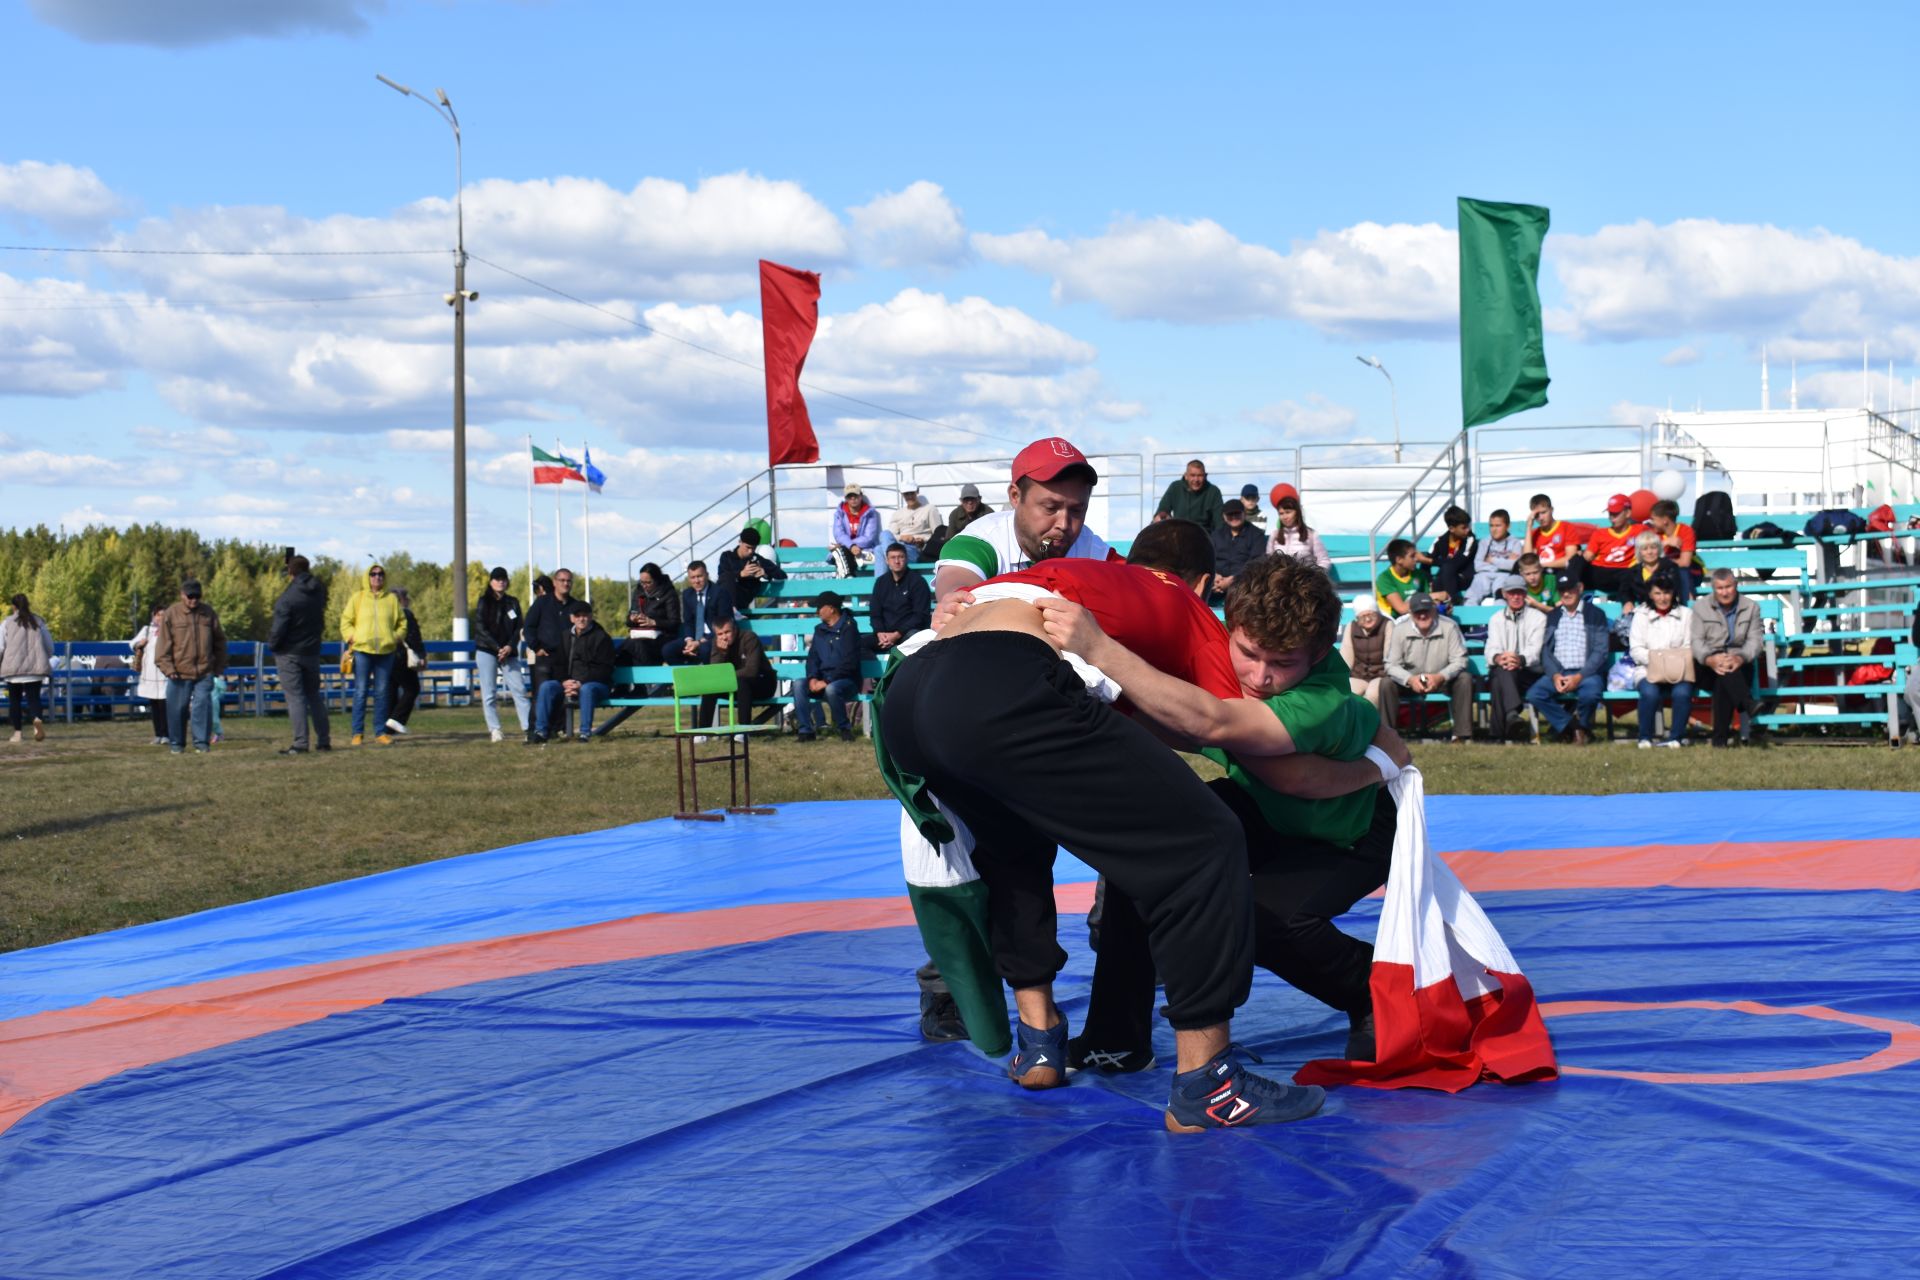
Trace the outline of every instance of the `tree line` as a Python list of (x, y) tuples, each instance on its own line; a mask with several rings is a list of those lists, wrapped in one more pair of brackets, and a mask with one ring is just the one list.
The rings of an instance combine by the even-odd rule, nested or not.
[[(0, 532), (0, 602), (24, 592), (59, 640), (115, 640), (131, 638), (154, 609), (177, 600), (182, 580), (197, 579), (230, 640), (266, 640), (274, 601), (287, 584), (282, 547), (230, 539), (210, 541), (190, 530), (154, 524), (55, 533), (44, 526)], [(425, 639), (451, 638), (453, 576), (449, 567), (397, 551), (381, 558), (390, 585), (407, 588)], [(352, 563), (308, 553), (314, 575), (329, 586), (329, 608), (335, 619), (351, 592), (365, 585), (365, 568), (374, 561)], [(596, 577), (592, 594), (603, 622), (616, 632), (622, 625), (625, 580)], [(470, 610), (487, 586), (488, 566), (475, 560), (467, 569)], [(524, 605), (530, 600), (525, 566), (513, 571), (512, 591)]]

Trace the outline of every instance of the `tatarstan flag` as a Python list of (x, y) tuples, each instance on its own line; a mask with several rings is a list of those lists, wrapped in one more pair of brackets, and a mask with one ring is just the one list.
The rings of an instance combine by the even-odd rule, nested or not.
[(1424, 781), (1418, 769), (1409, 767), (1389, 787), (1398, 809), (1391, 867), (1379, 920), (1370, 980), (1376, 1043), (1375, 1061), (1315, 1060), (1294, 1073), (1298, 1084), (1350, 1084), (1386, 1089), (1415, 1086), (1455, 1093), (1485, 1079), (1514, 1084), (1558, 1077), (1557, 1061), (1530, 984), (1489, 918), (1429, 843), (1424, 812)]
[(533, 471), (533, 481), (536, 485), (551, 484), (561, 484), (568, 480), (585, 482), (585, 477), (578, 462), (564, 455), (549, 454), (537, 446), (530, 446)]

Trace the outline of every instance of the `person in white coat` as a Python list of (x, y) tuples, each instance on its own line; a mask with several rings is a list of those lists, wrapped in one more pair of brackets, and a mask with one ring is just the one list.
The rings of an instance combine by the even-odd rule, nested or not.
[(139, 673), (135, 689), (136, 696), (147, 703), (154, 734), (151, 745), (166, 745), (168, 741), (166, 711), (167, 678), (157, 665), (157, 633), (164, 615), (164, 609), (155, 609), (148, 624), (137, 633), (131, 643), (135, 664)]
[(1660, 747), (1675, 748), (1685, 746), (1693, 687), (1692, 647), (1694, 612), (1677, 604), (1677, 583), (1665, 573), (1654, 575), (1647, 587), (1649, 603), (1633, 611), (1629, 647), (1639, 700), (1637, 717), (1640, 749), (1652, 749), (1655, 722), (1664, 691), (1671, 704), (1670, 731)]
[(33, 741), (44, 740), (42, 688), (51, 679), (53, 646), (47, 623), (31, 611), (28, 599), (24, 594), (16, 594), (10, 599), (14, 612), (0, 620), (0, 681), (5, 682), (12, 743), (21, 743), (23, 732), (30, 721)]

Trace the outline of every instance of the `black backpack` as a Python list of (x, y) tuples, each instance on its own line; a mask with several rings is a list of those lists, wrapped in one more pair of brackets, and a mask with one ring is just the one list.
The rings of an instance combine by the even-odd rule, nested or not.
[[(1761, 521), (1751, 526), (1740, 535), (1743, 539), (1757, 542), (1762, 540), (1777, 541), (1782, 550), (1793, 547), (1795, 536), (1771, 521)], [(1755, 571), (1758, 577), (1763, 580), (1771, 579), (1776, 571), (1770, 568), (1760, 568)]]
[(1730, 495), (1723, 491), (1710, 491), (1700, 494), (1695, 503), (1692, 523), (1696, 538), (1702, 541), (1722, 541), (1737, 538), (1739, 532), (1734, 516)]
[(1805, 531), (1809, 536), (1821, 537), (1844, 534), (1852, 535), (1864, 532), (1869, 528), (1866, 519), (1850, 510), (1842, 509), (1826, 509), (1817, 513), (1806, 522)]

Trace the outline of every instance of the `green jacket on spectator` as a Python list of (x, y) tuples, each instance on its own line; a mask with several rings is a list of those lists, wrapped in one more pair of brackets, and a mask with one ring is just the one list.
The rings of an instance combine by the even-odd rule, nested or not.
[(1222, 494), (1218, 487), (1209, 481), (1197, 492), (1189, 489), (1183, 479), (1176, 479), (1167, 488), (1156, 510), (1156, 514), (1163, 512), (1174, 518), (1183, 519), (1199, 524), (1211, 533), (1223, 525), (1221, 511), (1223, 504)]

